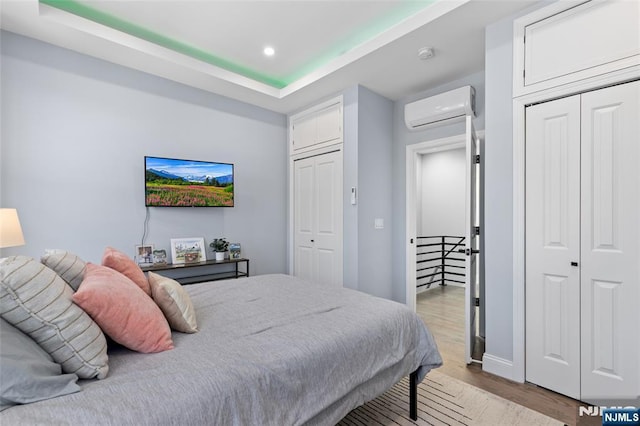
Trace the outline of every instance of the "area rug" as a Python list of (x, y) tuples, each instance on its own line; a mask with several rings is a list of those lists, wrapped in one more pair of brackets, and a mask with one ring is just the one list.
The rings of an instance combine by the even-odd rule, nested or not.
[(418, 387), (418, 418), (416, 422), (409, 418), (409, 384), (406, 377), (384, 394), (349, 413), (338, 425), (342, 426), (397, 425), (466, 425), (470, 426), (481, 425), (563, 425), (563, 423), (520, 405), (453, 378), (434, 370), (429, 373), (425, 379)]

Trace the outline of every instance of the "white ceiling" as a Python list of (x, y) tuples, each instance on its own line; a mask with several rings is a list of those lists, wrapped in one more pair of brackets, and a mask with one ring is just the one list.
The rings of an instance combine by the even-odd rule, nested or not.
[[(0, 0), (0, 25), (3, 29), (38, 39), (83, 53), (276, 111), (288, 113), (359, 83), (393, 101), (484, 69), (484, 28), (489, 24), (529, 6), (536, 1), (518, 0), (426, 0), (421, 1), (321, 0), (258, 1), (184, 0), (78, 0), (62, 2), (58, 0)], [(418, 49), (425, 46), (434, 47), (435, 57), (425, 61), (417, 59)], [(267, 57), (261, 52), (268, 45), (276, 50), (275, 56)]]

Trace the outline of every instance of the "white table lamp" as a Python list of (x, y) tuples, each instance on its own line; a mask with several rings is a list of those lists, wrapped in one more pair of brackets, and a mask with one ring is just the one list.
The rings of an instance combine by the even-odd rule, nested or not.
[(25, 243), (17, 212), (17, 210), (8, 208), (0, 208), (0, 248), (10, 247), (24, 245)]

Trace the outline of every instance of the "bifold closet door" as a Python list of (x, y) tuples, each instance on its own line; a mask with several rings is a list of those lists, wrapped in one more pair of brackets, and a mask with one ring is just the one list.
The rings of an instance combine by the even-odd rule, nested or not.
[(294, 275), (332, 286), (343, 286), (343, 268), (342, 175), (342, 150), (297, 160), (294, 164), (294, 233)]
[(580, 271), (579, 267), (580, 251), (580, 95), (528, 107), (526, 111), (526, 285), (526, 380), (577, 399), (580, 397)]
[(315, 235), (314, 210), (315, 199), (314, 189), (315, 183), (315, 161), (313, 157), (294, 161), (294, 168), (294, 256), (294, 275), (301, 278), (312, 280), (314, 279), (314, 266), (313, 242)]
[(640, 82), (636, 81), (582, 94), (581, 125), (582, 148), (581, 153), (581, 297), (582, 301), (581, 340), (581, 400), (609, 406), (626, 400), (628, 405), (637, 406), (640, 402), (640, 93)]
[(637, 405), (640, 400), (640, 236), (640, 82), (635, 81), (528, 107), (526, 113), (526, 375), (528, 381), (580, 400), (598, 405)]

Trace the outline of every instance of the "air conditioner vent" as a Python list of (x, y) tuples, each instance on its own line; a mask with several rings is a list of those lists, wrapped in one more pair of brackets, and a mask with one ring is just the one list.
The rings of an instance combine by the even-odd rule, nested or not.
[(468, 114), (475, 118), (475, 89), (471, 86), (466, 86), (414, 102), (405, 105), (405, 122), (407, 127), (412, 130), (416, 130), (438, 125), (442, 125), (463, 120)]

